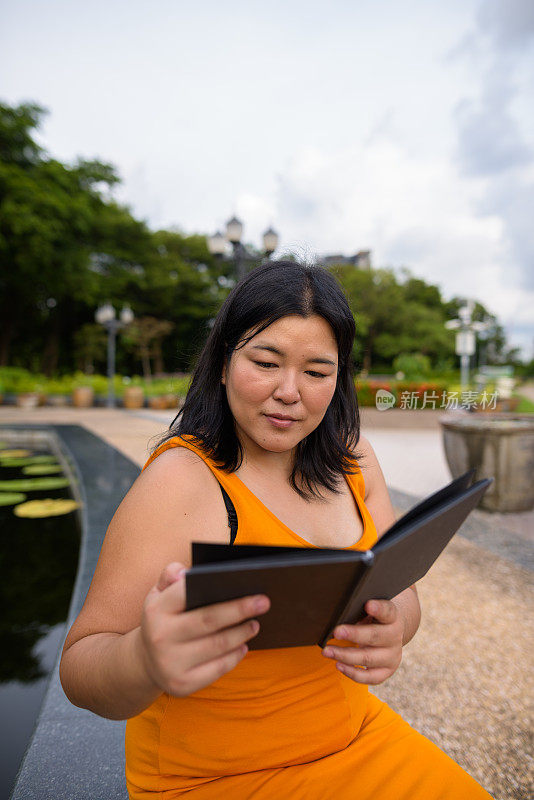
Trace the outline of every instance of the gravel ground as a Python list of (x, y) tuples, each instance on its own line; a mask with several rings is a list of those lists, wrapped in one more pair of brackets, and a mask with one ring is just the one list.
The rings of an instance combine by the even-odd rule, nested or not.
[(456, 537), (418, 586), (424, 618), (415, 639), (405, 647), (402, 665), (392, 679), (372, 690), (418, 730), (437, 744), (483, 785), (498, 800), (532, 800), (534, 793), (534, 761), (532, 757), (533, 712), (531, 666), (534, 654), (534, 638), (531, 624), (534, 595), (531, 572), (493, 554), (462, 538)]

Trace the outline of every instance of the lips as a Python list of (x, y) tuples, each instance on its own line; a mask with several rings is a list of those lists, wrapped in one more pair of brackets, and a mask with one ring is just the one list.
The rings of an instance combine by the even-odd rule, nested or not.
[(277, 429), (287, 429), (291, 428), (293, 424), (300, 420), (298, 420), (287, 415), (269, 415), (267, 414), (265, 415), (271, 426)]
[(298, 421), (294, 418), (288, 415), (276, 414), (266, 414), (266, 416), (276, 419), (282, 420), (285, 421)]

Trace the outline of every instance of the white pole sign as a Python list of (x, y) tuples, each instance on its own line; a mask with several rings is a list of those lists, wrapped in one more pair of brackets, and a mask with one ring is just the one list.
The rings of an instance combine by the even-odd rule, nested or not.
[(463, 355), (470, 356), (474, 355), (476, 347), (475, 338), (475, 333), (471, 330), (461, 330), (456, 335), (456, 347), (455, 345), (456, 354), (461, 356)]

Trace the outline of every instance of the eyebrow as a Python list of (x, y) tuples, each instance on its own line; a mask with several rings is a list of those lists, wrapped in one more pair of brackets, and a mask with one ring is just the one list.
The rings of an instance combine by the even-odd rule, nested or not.
[[(285, 353), (277, 348), (271, 345), (254, 345), (251, 349), (266, 350), (282, 357), (284, 357)], [(330, 365), (336, 367), (336, 363), (332, 360), (328, 358), (324, 357), (317, 357), (313, 358), (307, 359), (307, 363), (316, 363)]]

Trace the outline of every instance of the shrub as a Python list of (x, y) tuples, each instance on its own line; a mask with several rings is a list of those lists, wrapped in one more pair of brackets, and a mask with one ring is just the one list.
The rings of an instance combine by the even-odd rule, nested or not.
[(396, 372), (403, 372), (405, 379), (414, 380), (425, 378), (431, 375), (431, 366), (430, 359), (421, 353), (401, 353), (393, 360), (393, 367)]
[(42, 391), (46, 384), (46, 379), (43, 375), (37, 374), (33, 374), (28, 370), (18, 367), (2, 367), (0, 370), (0, 386), (3, 392), (13, 394)]

